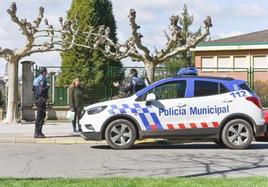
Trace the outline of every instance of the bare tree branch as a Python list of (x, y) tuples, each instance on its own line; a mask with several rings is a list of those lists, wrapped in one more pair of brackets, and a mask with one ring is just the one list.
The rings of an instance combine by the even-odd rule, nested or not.
[(13, 55), (13, 51), (9, 49), (5, 48), (1, 48), (0, 46), (0, 56), (9, 55)]
[[(185, 52), (196, 46), (200, 41), (204, 40), (207, 35), (209, 35), (209, 31), (212, 26), (211, 22), (211, 18), (209, 16), (204, 22), (205, 28), (205, 32), (202, 34), (193, 34), (188, 36), (185, 46), (181, 46), (181, 42), (182, 38), (181, 28), (178, 24), (179, 20), (181, 19), (180, 16), (171, 16), (170, 19), (169, 33), (165, 32), (165, 34), (167, 41), (165, 46), (166, 47), (159, 51), (155, 46), (154, 49), (154, 54), (150, 55), (150, 50), (142, 44), (141, 38), (144, 37), (137, 30), (141, 27), (136, 24), (136, 12), (134, 9), (130, 9), (129, 16), (130, 25), (131, 29), (131, 35), (127, 41), (123, 44), (114, 43), (110, 38), (110, 28), (104, 26), (100, 26), (97, 30), (92, 28), (87, 32), (76, 32), (73, 36), (73, 41), (65, 40), (62, 42), (71, 46), (77, 46), (86, 48), (91, 50), (95, 50), (101, 52), (105, 57), (110, 58), (116, 61), (129, 57), (136, 61), (140, 61), (144, 62), (145, 67), (146, 71), (152, 69), (149, 73), (150, 78), (146, 77), (151, 83), (154, 78), (154, 72), (157, 65), (162, 63), (174, 56), (182, 52)], [(80, 43), (76, 40), (75, 35), (86, 39), (84, 42)], [(71, 26), (68, 26), (70, 33), (73, 33)]]
[[(165, 61), (174, 56), (184, 51), (187, 51), (191, 49), (189, 48), (193, 48), (197, 46), (196, 45), (206, 38), (210, 33), (210, 27), (212, 27), (211, 19), (212, 18), (208, 16), (206, 20), (204, 21), (205, 27), (205, 32), (200, 35), (193, 35), (188, 37), (187, 41), (185, 46), (183, 46), (177, 47), (171, 50), (167, 50), (161, 53), (158, 57), (160, 63)], [(169, 45), (168, 47), (170, 47)], [(168, 51), (170, 52), (167, 52)], [(166, 55), (163, 55), (164, 54)]]
[(12, 55), (13, 57), (14, 53), (12, 50), (5, 48), (1, 48), (0, 46), (0, 57), (2, 58), (6, 58), (4, 59), (9, 60), (11, 57)]
[(19, 19), (17, 15), (17, 7), (14, 1), (10, 7), (7, 11), (10, 16), (12, 21), (18, 25), (22, 35), (26, 37), (26, 42), (24, 46), (19, 49), (5, 49), (0, 48), (0, 58), (5, 58), (10, 66), (8, 78), (10, 83), (9, 88), (9, 93), (7, 115), (7, 120), (10, 124), (16, 117), (17, 98), (18, 82), (18, 70), (19, 62), (21, 59), (34, 53), (40, 53), (52, 51), (64, 51), (68, 50), (72, 48), (77, 36), (79, 32), (79, 28), (73, 29), (76, 24), (76, 20), (70, 21), (65, 21), (61, 18), (59, 18), (60, 26), (62, 28), (55, 29), (53, 25), (49, 24), (48, 20), (44, 18), (44, 8), (40, 6), (38, 14), (36, 18), (33, 22), (30, 22), (26, 19)]
[[(80, 43), (75, 42), (77, 41), (73, 41), (72, 45), (83, 47), (89, 49), (98, 51), (102, 53), (108, 58), (110, 58), (116, 61), (119, 61), (125, 58), (130, 57), (134, 60), (138, 60), (139, 61), (143, 60), (143, 56), (140, 54), (138, 52), (135, 45), (134, 39), (135, 38), (131, 37), (123, 44), (119, 44), (114, 42), (110, 39), (110, 27), (100, 26), (97, 32), (94, 32), (91, 30), (87, 32), (77, 33), (81, 36), (86, 38), (85, 43), (86, 44)], [(69, 44), (71, 44), (70, 41)]]
[(18, 20), (20, 19), (17, 16), (17, 7), (15, 2), (12, 2), (10, 7), (7, 11), (11, 18), (13, 22), (17, 24), (20, 28), (22, 32), (22, 34), (26, 36), (27, 38), (30, 37), (30, 33), (28, 29), (32, 25), (25, 19)]
[(132, 36), (137, 47), (144, 52), (144, 56), (149, 59), (153, 59), (152, 58), (150, 55), (150, 51), (147, 47), (142, 44), (141, 39), (143, 36), (142, 34), (138, 33), (138, 29), (141, 27), (136, 24), (136, 11), (134, 9), (130, 9), (129, 16), (128, 15), (130, 23), (130, 24), (132, 31)]
[[(22, 32), (22, 33), (27, 39), (25, 46), (20, 49), (15, 51), (15, 54), (20, 58), (24, 58), (22, 57), (28, 56), (34, 53), (53, 51), (61, 51), (68, 50), (72, 47), (80, 28), (74, 30), (74, 25), (77, 23), (76, 20), (72, 21), (67, 21), (63, 22), (63, 18), (59, 18), (59, 23), (60, 21), (61, 28), (55, 29), (53, 25), (49, 24), (48, 20), (44, 18), (44, 8), (42, 7), (39, 8), (39, 11), (37, 16), (33, 23), (30, 22), (25, 19), (19, 19), (17, 16), (17, 7), (15, 2), (13, 2), (10, 7), (7, 11), (11, 18), (13, 22), (17, 24)], [(70, 40), (71, 42), (69, 46), (62, 48), (62, 44), (63, 46), (67, 40)], [(44, 23), (45, 28), (40, 29), (42, 22)]]
[(170, 17), (170, 24), (169, 28), (170, 32), (170, 37), (167, 33), (165, 34), (167, 39), (166, 47), (163, 49), (157, 54), (157, 58), (160, 59), (162, 58), (169, 53), (176, 47), (180, 38), (181, 31), (181, 27), (178, 26), (178, 24), (179, 16), (174, 16), (174, 15)]

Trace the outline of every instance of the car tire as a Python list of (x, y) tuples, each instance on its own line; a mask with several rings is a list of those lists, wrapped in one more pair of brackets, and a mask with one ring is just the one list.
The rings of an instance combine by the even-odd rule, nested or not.
[(251, 143), (253, 139), (253, 130), (251, 125), (246, 121), (242, 119), (235, 119), (230, 121), (224, 126), (224, 127), (221, 134), (221, 139), (225, 146), (231, 149), (243, 149), (248, 147)]
[(136, 130), (134, 126), (130, 121), (123, 119), (119, 119), (110, 123), (107, 127), (105, 133), (105, 138), (109, 146), (114, 149), (127, 149), (131, 148), (134, 144), (136, 140), (137, 134)]

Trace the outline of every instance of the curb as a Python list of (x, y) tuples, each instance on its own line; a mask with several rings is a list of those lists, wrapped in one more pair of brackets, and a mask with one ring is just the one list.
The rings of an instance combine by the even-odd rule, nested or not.
[(79, 137), (69, 138), (51, 138), (35, 139), (31, 137), (13, 137), (9, 138), (0, 138), (0, 143), (10, 143), (15, 144), (19, 143), (24, 144), (22, 143), (29, 144), (100, 144), (107, 143), (104, 141), (87, 141)]
[[(107, 144), (106, 141), (87, 141), (80, 137), (70, 137), (66, 138), (62, 137), (58, 138), (47, 138), (37, 139), (30, 137), (12, 137), (8, 138), (0, 138), (0, 144), (2, 143), (21, 144)], [(148, 139), (144, 140), (139, 140), (134, 144), (147, 144), (158, 143), (162, 141), (163, 140), (157, 139)]]

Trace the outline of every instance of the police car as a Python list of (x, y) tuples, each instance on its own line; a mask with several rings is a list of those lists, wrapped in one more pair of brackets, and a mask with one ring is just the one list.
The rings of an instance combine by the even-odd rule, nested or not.
[(127, 149), (133, 146), (136, 140), (148, 138), (158, 138), (183, 140), (210, 140), (222, 144), (231, 149), (241, 149), (249, 147), (254, 137), (262, 136), (266, 129), (263, 113), (260, 100), (252, 90), (247, 85), (245, 81), (231, 78), (214, 77), (198, 76), (196, 69), (190, 68), (180, 70), (177, 77), (169, 78), (158, 81), (141, 90), (131, 97), (98, 103), (85, 107), (84, 113), (80, 121), (82, 129), (82, 136), (87, 140), (106, 140), (109, 145), (115, 149)]
[(266, 132), (262, 135), (264, 136), (261, 136), (254, 139), (257, 141), (264, 142), (262, 141), (268, 142), (268, 110), (265, 110), (264, 113), (264, 117), (266, 124)]

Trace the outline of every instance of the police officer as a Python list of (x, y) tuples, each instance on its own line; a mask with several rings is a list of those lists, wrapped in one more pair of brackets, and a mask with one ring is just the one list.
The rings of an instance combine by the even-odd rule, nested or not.
[(120, 84), (117, 82), (113, 82), (113, 84), (114, 86), (119, 88), (121, 92), (123, 92), (125, 96), (130, 96), (134, 94), (145, 87), (146, 87), (145, 81), (138, 77), (138, 73), (136, 69), (131, 69), (130, 71), (130, 75), (128, 76), (129, 80), (122, 84)]
[(46, 115), (46, 102), (48, 98), (48, 94), (49, 86), (47, 82), (46, 77), (48, 73), (46, 68), (44, 67), (43, 66), (40, 70), (40, 75), (36, 78), (35, 79), (33, 83), (33, 88), (35, 100), (35, 102), (37, 109), (37, 114), (35, 122), (35, 127), (34, 138), (45, 138), (45, 136), (42, 132), (42, 129)]

